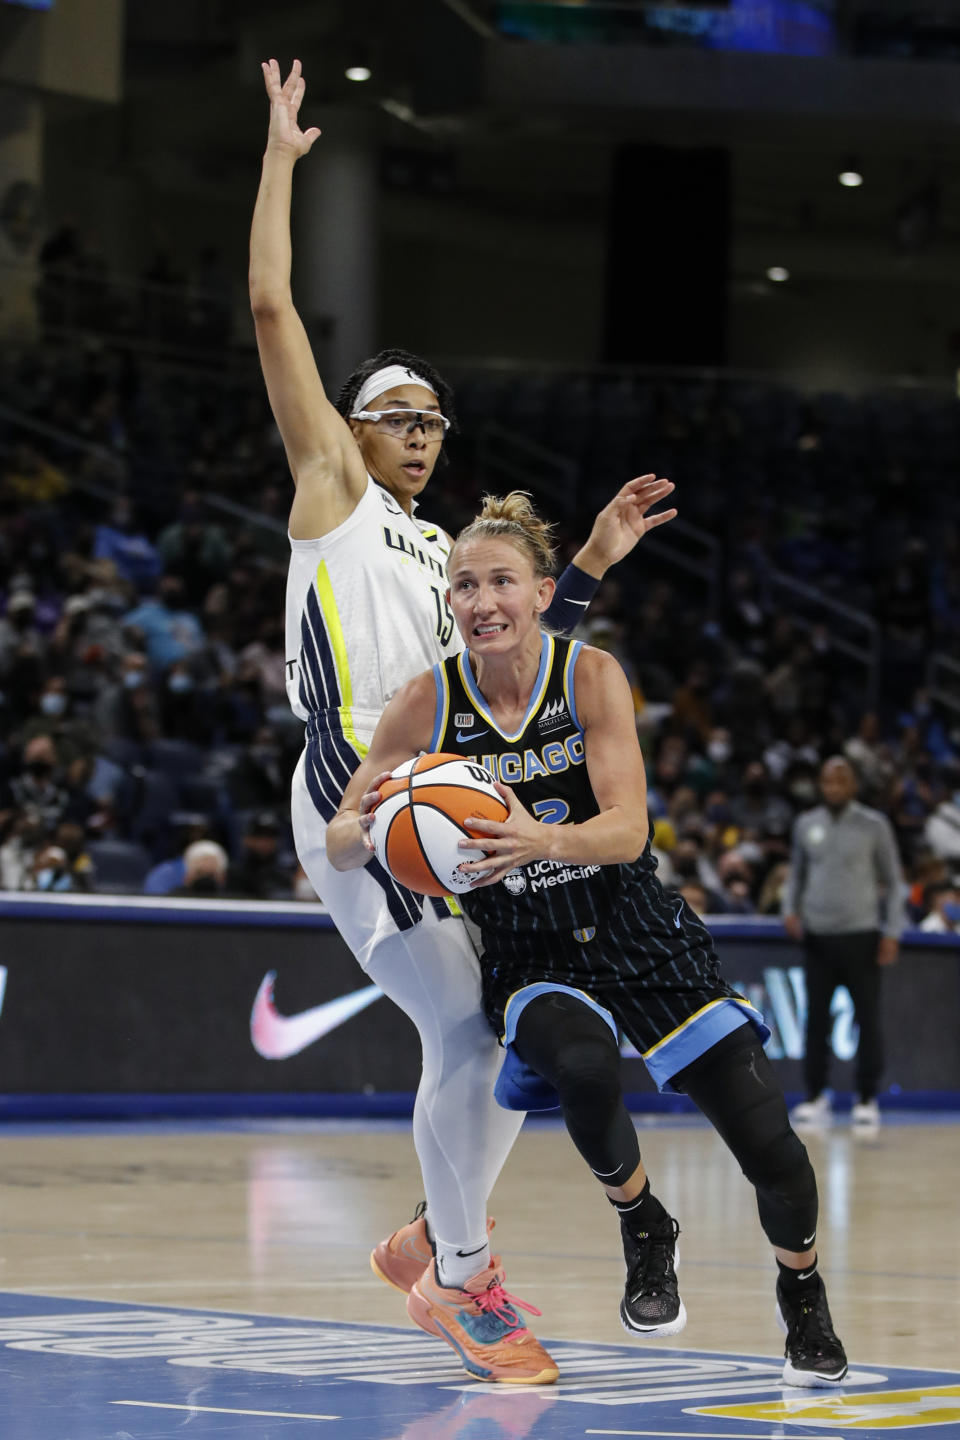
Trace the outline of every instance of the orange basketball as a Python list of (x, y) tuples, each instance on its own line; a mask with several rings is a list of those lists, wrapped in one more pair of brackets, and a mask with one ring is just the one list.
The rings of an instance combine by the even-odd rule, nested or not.
[(453, 754), (436, 753), (422, 755), (401, 765), (380, 787), (381, 799), (374, 812), (371, 834), (377, 857), (397, 882), (419, 894), (441, 896), (470, 890), (471, 880), (460, 873), (458, 867), (466, 861), (483, 859), (483, 849), (459, 850), (459, 841), (474, 834), (463, 823), (471, 816), (503, 821), (509, 809), (494, 787), (494, 778), (484, 767)]

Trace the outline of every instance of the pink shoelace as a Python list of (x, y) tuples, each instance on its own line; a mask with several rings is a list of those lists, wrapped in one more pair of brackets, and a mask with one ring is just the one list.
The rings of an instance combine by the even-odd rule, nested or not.
[(480, 1311), (492, 1313), (505, 1324), (519, 1326), (521, 1331), (525, 1331), (516, 1310), (521, 1309), (535, 1316), (539, 1316), (543, 1313), (533, 1305), (523, 1301), (506, 1291), (502, 1284), (494, 1282), (474, 1298)]

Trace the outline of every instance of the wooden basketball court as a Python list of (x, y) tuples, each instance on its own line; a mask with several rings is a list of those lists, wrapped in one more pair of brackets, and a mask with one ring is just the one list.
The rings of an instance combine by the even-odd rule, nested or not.
[[(490, 1388), (472, 1383), (446, 1348), (407, 1324), (402, 1296), (376, 1280), (367, 1263), (371, 1244), (409, 1217), (422, 1195), (408, 1124), (401, 1122), (294, 1121), (10, 1124), (3, 1129), (0, 1174), (0, 1285), (8, 1317), (33, 1296), (52, 1314), (61, 1300), (229, 1312), (264, 1317), (395, 1327), (409, 1365), (439, 1366), (443, 1401)], [(638, 1119), (644, 1158), (657, 1192), (681, 1223), (681, 1288), (690, 1322), (669, 1348), (626, 1339), (617, 1314), (623, 1269), (615, 1217), (557, 1122), (528, 1122), (494, 1194), (495, 1246), (504, 1255), (509, 1289), (543, 1309), (533, 1326), (541, 1338), (628, 1348), (616, 1358), (618, 1374), (681, 1350), (780, 1359), (783, 1342), (774, 1320), (774, 1265), (757, 1220), (752, 1191), (713, 1132), (697, 1119)], [(960, 1371), (960, 1136), (955, 1116), (900, 1116), (871, 1137), (856, 1136), (844, 1120), (805, 1137), (817, 1170), (821, 1194), (820, 1254), (833, 1314), (855, 1373), (861, 1368)], [(273, 1421), (258, 1407), (256, 1379), (237, 1374), (248, 1405), (169, 1405), (133, 1398), (109, 1403), (155, 1407), (127, 1415), (108, 1430), (94, 1401), (87, 1424), (83, 1404), (69, 1423), (3, 1431), (8, 1436), (69, 1440), (180, 1433), (188, 1409), (195, 1408), (195, 1434), (287, 1435), (294, 1415), (311, 1415), (301, 1391), (273, 1391)], [(515, 1398), (513, 1428), (494, 1417), (475, 1436), (617, 1434), (726, 1435), (719, 1420), (652, 1423), (648, 1411), (621, 1406), (606, 1430), (590, 1425), (584, 1407), (535, 1406), (520, 1428)], [(798, 1425), (740, 1420), (730, 1434), (843, 1436), (832, 1391), (827, 1429), (808, 1414)], [(924, 1383), (952, 1397), (917, 1422), (960, 1436), (960, 1373)], [(0, 1404), (14, 1418), (25, 1395), (0, 1323)], [(416, 1440), (464, 1433), (421, 1415), (413, 1429), (398, 1423), (394, 1434)], [(345, 1435), (381, 1435), (382, 1430), (309, 1418), (295, 1422)], [(100, 1359), (86, 1365), (76, 1385), (99, 1373), (115, 1385), (116, 1360)], [(861, 1418), (857, 1433), (888, 1433), (900, 1423), (888, 1415), (876, 1429)], [(821, 1392), (796, 1392), (803, 1404), (823, 1403)], [(228, 1414), (237, 1428), (219, 1429), (215, 1414)]]

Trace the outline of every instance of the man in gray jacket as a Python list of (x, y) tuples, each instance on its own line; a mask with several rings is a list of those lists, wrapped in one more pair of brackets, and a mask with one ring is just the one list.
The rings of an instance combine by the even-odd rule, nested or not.
[(883, 1060), (880, 1002), (882, 968), (895, 962), (905, 918), (902, 875), (893, 830), (884, 814), (856, 802), (857, 779), (847, 759), (836, 755), (823, 764), (819, 778), (824, 804), (800, 815), (794, 824), (789, 875), (783, 897), (784, 924), (789, 936), (804, 943), (807, 998), (805, 1077), (808, 1099), (793, 1111), (794, 1120), (806, 1123), (829, 1119), (832, 1107), (825, 1089), (828, 1073), (831, 999), (838, 985), (846, 986), (852, 999), (860, 1034), (857, 1061), (858, 1097), (851, 1114), (854, 1125), (865, 1128), (877, 1127), (880, 1117), (876, 1096)]

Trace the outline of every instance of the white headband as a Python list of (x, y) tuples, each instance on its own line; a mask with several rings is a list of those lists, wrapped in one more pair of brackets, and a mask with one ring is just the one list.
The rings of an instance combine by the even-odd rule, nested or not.
[(376, 370), (364, 383), (357, 395), (351, 414), (351, 418), (366, 409), (371, 401), (388, 390), (404, 384), (414, 383), (434, 392), (434, 387), (423, 378), (405, 367), (395, 364)]

